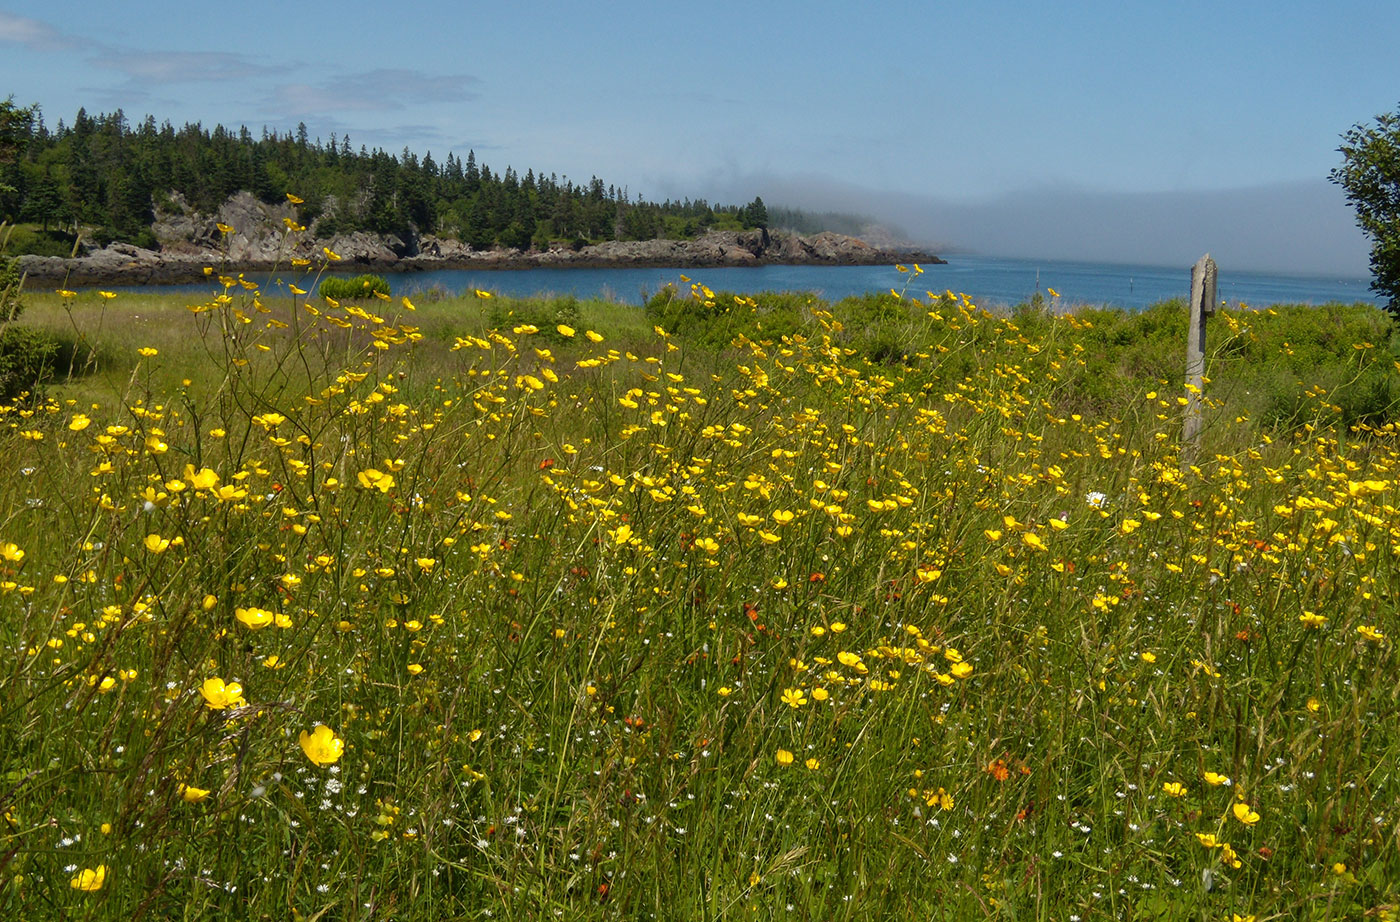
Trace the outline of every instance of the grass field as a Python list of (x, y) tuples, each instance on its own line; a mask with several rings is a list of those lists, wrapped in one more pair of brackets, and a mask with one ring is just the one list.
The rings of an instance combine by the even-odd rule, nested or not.
[(603, 303), (470, 296), (427, 303), (342, 302), (212, 280), (208, 297), (27, 293), (25, 322), (62, 340), (63, 372), (41, 397), (0, 410), (0, 917), (8, 919), (1054, 919), (1394, 919), (1400, 875), (1400, 673), (1397, 669), (1397, 357), (1400, 341), (1386, 315), (1367, 306), (1228, 311), (1211, 320), (1204, 444), (1190, 457), (1179, 446), (1186, 315), (1179, 303), (1132, 314), (1110, 311), (988, 313), (955, 294), (923, 293), (909, 273), (904, 293), (825, 304), (804, 296), (719, 294), (685, 278), (641, 309)]

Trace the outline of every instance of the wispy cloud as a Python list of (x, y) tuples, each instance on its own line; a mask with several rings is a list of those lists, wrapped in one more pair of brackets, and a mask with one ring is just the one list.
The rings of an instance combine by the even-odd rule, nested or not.
[(58, 51), (70, 49), (83, 43), (71, 36), (67, 35), (40, 21), (0, 11), (0, 42), (16, 44), (35, 50), (44, 51)]
[(415, 69), (395, 68), (380, 68), (373, 70), (343, 74), (319, 83), (288, 83), (277, 86), (266, 102), (268, 106), (293, 117), (337, 111), (382, 111), (418, 104), (475, 100), (479, 95), (480, 80), (473, 75), (459, 74), (438, 75)]
[(136, 83), (158, 82), (163, 83), (218, 82), (242, 79), (267, 74), (267, 65), (241, 54), (224, 52), (156, 51), (117, 51), (105, 49), (94, 56), (92, 63), (100, 67), (116, 71)]

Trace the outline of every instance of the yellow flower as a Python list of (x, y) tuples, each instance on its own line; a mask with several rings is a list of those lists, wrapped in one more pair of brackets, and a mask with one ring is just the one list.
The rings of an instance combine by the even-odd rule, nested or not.
[(104, 886), (108, 868), (104, 865), (99, 865), (93, 869), (82, 869), (77, 876), (70, 880), (70, 886), (74, 889), (91, 892), (100, 890)]
[(822, 687), (816, 687), (812, 693), (812, 698), (819, 702), (827, 700), (830, 696), (829, 690)]
[(795, 709), (800, 707), (807, 703), (808, 700), (801, 689), (787, 688), (782, 694), (781, 699), (784, 703)]
[(222, 234), (230, 234), (234, 232), (234, 228), (231, 226), (221, 222), (216, 223), (217, 230)]
[(392, 475), (372, 468), (357, 473), (357, 479), (362, 489), (377, 489), (382, 493), (386, 493), (395, 486), (395, 481)]
[(91, 419), (84, 414), (75, 414), (67, 427), (72, 431), (81, 431), (87, 428), (91, 423)]
[(1140, 654), (1140, 659), (1147, 664), (1152, 664), (1156, 662), (1157, 658), (1155, 654), (1149, 651), (1147, 651)]
[(198, 803), (208, 798), (211, 792), (209, 790), (191, 786), (182, 783), (178, 786), (177, 791), (180, 797), (187, 803)]
[(612, 538), (615, 544), (619, 546), (626, 544), (631, 538), (633, 533), (630, 525), (624, 523), (612, 532)]
[(55, 292), (62, 298), (69, 299), (76, 297), (77, 292), (65, 289), (60, 289)]
[(806, 760), (804, 764), (810, 770), (816, 771), (820, 766), (820, 762), (816, 757), (811, 757)]
[(474, 289), (474, 295), (480, 299), (492, 299), (494, 296), (491, 292), (479, 289)]
[(1042, 538), (1037, 534), (1033, 532), (1026, 532), (1022, 534), (1022, 542), (1027, 546), (1033, 549), (1041, 551), (1048, 550)]
[(334, 252), (328, 247), (323, 247), (323, 251), (327, 258), (333, 261), (338, 261), (342, 259), (342, 257)]
[(1328, 620), (1325, 616), (1306, 610), (1299, 616), (1299, 621), (1309, 628), (1319, 628)]
[(9, 562), (18, 563), (24, 558), (25, 552), (12, 542), (4, 542), (0, 547), (0, 557)]
[(1210, 771), (1205, 771), (1203, 775), (1204, 781), (1213, 786), (1228, 785), (1232, 782), (1228, 776)]
[(973, 673), (974, 668), (971, 664), (964, 662), (960, 662), (953, 665), (950, 671), (957, 679), (966, 679)]
[(574, 336), (576, 332), (575, 329), (567, 325), (559, 324), (556, 328), (558, 333), (563, 337), (570, 338)]
[(238, 621), (253, 630), (258, 630), (271, 624), (277, 619), (274, 613), (260, 608), (259, 607), (235, 608), (235, 616)]
[(1373, 625), (1361, 625), (1357, 627), (1357, 633), (1370, 641), (1377, 642), (1383, 642), (1387, 636)]
[(213, 677), (205, 680), (200, 689), (200, 693), (205, 700), (206, 706), (215, 710), (221, 710), (231, 707), (241, 707), (245, 704), (242, 694), (242, 686), (236, 682), (225, 684), (221, 678)]
[(1259, 821), (1260, 816), (1257, 812), (1253, 811), (1247, 803), (1242, 802), (1238, 802), (1233, 805), (1232, 811), (1236, 819), (1246, 825), (1254, 825)]
[(303, 204), (305, 200), (291, 193), (286, 193), (286, 197), (289, 203), (296, 205)]
[(1169, 796), (1175, 798), (1180, 798), (1186, 794), (1186, 789), (1180, 782), (1165, 782), (1162, 787), (1163, 792)]
[(424, 668), (421, 664), (415, 663), (407, 665), (407, 670), (410, 674), (415, 676), (421, 674)]
[(162, 538), (159, 534), (152, 533), (147, 535), (144, 540), (144, 544), (147, 550), (153, 554), (160, 554), (167, 550), (171, 544), (171, 540)]
[(303, 731), (299, 734), (299, 744), (310, 761), (321, 767), (333, 764), (339, 760), (343, 752), (344, 744), (328, 726), (321, 724), (316, 726), (310, 735)]
[(604, 337), (592, 330), (587, 330), (584, 335), (592, 342), (598, 343), (603, 341)]
[(785, 749), (779, 748), (775, 755), (775, 760), (778, 765), (786, 767), (791, 765), (794, 760), (794, 756), (792, 752)]

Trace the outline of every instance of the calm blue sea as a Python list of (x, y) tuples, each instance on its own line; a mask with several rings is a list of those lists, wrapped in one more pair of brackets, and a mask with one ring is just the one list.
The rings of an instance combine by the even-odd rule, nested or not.
[[(456, 293), (475, 288), (517, 297), (545, 293), (606, 298), (635, 305), (667, 283), (678, 283), (682, 274), (713, 289), (747, 293), (766, 291), (811, 291), (827, 300), (902, 287), (908, 277), (889, 267), (765, 266), (748, 268), (678, 269), (657, 268), (477, 270), (446, 270), (392, 274), (388, 277), (395, 295), (410, 295), (437, 287)], [(926, 266), (924, 274), (910, 284), (909, 293), (922, 295), (924, 291), (965, 293), (983, 305), (1015, 305), (1053, 287), (1066, 305), (1105, 305), (1137, 309), (1169, 298), (1189, 296), (1190, 268), (965, 256), (949, 256), (947, 264)], [(1222, 265), (1218, 279), (1218, 296), (1227, 303), (1251, 305), (1376, 302), (1367, 278), (1304, 276), (1233, 271)], [(189, 291), (209, 289), (208, 283), (180, 286), (149, 286), (138, 291)], [(288, 273), (280, 276), (294, 282), (298, 277)]]

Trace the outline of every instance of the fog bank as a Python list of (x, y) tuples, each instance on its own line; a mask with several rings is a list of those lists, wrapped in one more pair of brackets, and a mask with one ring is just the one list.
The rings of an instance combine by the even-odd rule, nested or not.
[(1037, 188), (980, 200), (894, 193), (868, 189), (815, 176), (806, 177), (749, 175), (716, 183), (714, 200), (746, 201), (758, 194), (771, 204), (814, 210), (840, 210), (864, 215), (905, 228), (914, 242), (952, 255), (960, 251), (996, 256), (1187, 266), (1209, 251), (1223, 268), (1367, 278), (1369, 246), (1339, 188), (1323, 179), (1224, 190), (1138, 193), (1109, 193), (1070, 188)]

